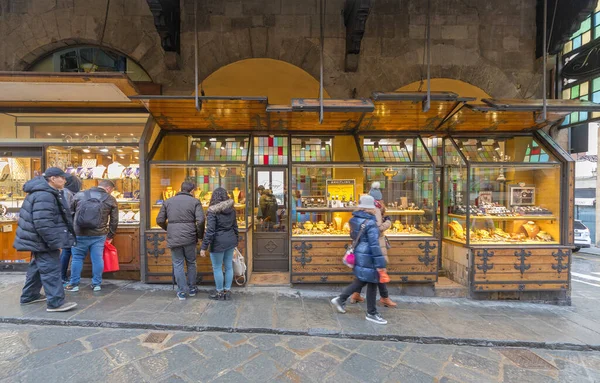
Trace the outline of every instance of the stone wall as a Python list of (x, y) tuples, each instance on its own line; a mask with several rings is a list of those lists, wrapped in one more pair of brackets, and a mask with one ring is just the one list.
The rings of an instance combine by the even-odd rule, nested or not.
[[(155, 82), (163, 84), (164, 93), (188, 94), (193, 91), (194, 75), (194, 0), (181, 0), (181, 62), (179, 70), (168, 70), (164, 61), (164, 54), (146, 0), (112, 0), (106, 17), (107, 0), (2, 0), (0, 4), (0, 35), (3, 41), (0, 47), (0, 70), (24, 70), (39, 57), (67, 45), (82, 44), (103, 45), (119, 51), (139, 62)], [(494, 97), (524, 97), (539, 96), (540, 69), (535, 60), (535, 0), (509, 0), (491, 2), (487, 0), (432, 0), (432, 77), (454, 78), (476, 85)], [(220, 67), (242, 59), (264, 57), (282, 60), (300, 67), (315, 77), (319, 78), (319, 20), (317, 0), (199, 0), (198, 30), (199, 34), (200, 79), (205, 78)], [(362, 44), (358, 72), (344, 73), (345, 30), (342, 12), (345, 0), (328, 0), (324, 27), (325, 37), (325, 86), (331, 97), (349, 97), (355, 87), (358, 96), (368, 96), (374, 91), (391, 91), (421, 78), (426, 17), (426, 2), (418, 0), (374, 0)]]

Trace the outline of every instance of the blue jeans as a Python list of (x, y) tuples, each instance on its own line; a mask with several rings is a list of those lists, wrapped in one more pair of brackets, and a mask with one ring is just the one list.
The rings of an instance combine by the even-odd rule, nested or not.
[[(224, 290), (230, 290), (232, 285), (233, 277), (233, 268), (232, 263), (234, 248), (230, 249), (220, 253), (210, 252), (210, 256), (212, 264), (213, 271), (216, 288), (216, 290), (220, 292)], [(225, 283), (223, 276), (223, 265), (225, 265)]]
[(83, 262), (89, 250), (92, 266), (92, 285), (100, 285), (102, 281), (102, 277), (104, 265), (103, 261), (104, 243), (106, 239), (106, 236), (77, 236), (77, 242), (76, 246), (72, 247), (72, 253), (71, 274), (70, 285), (79, 285), (83, 266)]
[(71, 260), (72, 252), (70, 247), (62, 248), (62, 252), (60, 256), (61, 269), (61, 273), (62, 281), (64, 282), (69, 281), (69, 279), (67, 275), (68, 271), (68, 268)]

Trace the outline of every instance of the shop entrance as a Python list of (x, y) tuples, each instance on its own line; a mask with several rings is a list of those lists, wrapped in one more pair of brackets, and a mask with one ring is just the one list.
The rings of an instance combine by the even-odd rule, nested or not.
[(254, 213), (253, 217), (254, 221), (253, 247), (253, 272), (284, 272), (289, 271), (289, 238), (287, 204), (287, 168), (270, 168), (268, 169), (255, 169)]

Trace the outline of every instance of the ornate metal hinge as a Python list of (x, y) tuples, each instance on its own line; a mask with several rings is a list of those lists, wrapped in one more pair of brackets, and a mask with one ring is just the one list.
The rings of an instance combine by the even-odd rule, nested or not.
[(303, 267), (308, 263), (312, 262), (312, 257), (308, 256), (307, 257), (308, 251), (308, 250), (312, 249), (312, 244), (301, 241), (302, 242), (298, 245), (299, 244), (294, 245), (294, 249), (298, 250), (302, 256), (298, 257), (294, 257), (295, 261), (300, 263)]
[(324, 275), (320, 277), (321, 282), (327, 282), (328, 278), (328, 276)]
[(531, 264), (527, 264), (525, 263), (528, 257), (532, 255), (531, 251), (525, 251), (525, 249), (521, 249), (520, 251), (515, 251), (514, 255), (519, 259), (520, 263), (518, 264), (514, 264), (515, 269), (520, 271), (521, 275), (523, 275), (525, 271), (531, 268)]
[(152, 249), (148, 249), (147, 253), (152, 256), (156, 258), (160, 256), (165, 254), (165, 250), (164, 248), (160, 249), (159, 247), (160, 243), (164, 242), (166, 238), (163, 234), (156, 233), (154, 234), (148, 234), (146, 238), (152, 246)]
[(436, 259), (435, 256), (430, 257), (429, 255), (433, 249), (437, 249), (435, 243), (431, 245), (430, 241), (425, 241), (425, 244), (421, 243), (417, 246), (424, 251), (424, 255), (418, 257), (418, 260), (423, 263), (427, 266), (431, 263)]
[[(568, 270), (569, 268), (569, 263), (570, 251), (566, 250), (568, 251), (565, 253), (560, 248), (557, 252), (553, 252), (552, 255), (557, 261), (557, 264), (552, 264), (552, 269), (556, 270), (557, 271), (559, 275), (564, 270)], [(565, 258), (566, 255), (567, 261), (566, 265), (563, 263), (563, 259)]]
[(477, 251), (476, 255), (477, 257), (481, 257), (483, 264), (481, 265), (477, 265), (477, 269), (483, 271), (484, 275), (486, 275), (487, 271), (493, 269), (494, 265), (493, 263), (488, 263), (489, 259), (490, 258), (494, 256), (494, 252), (484, 248), (482, 252), (478, 251)]

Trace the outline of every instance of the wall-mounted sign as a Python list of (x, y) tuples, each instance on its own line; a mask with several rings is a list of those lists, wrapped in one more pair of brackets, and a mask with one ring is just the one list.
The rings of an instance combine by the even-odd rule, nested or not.
[(563, 66), (561, 73), (561, 77), (568, 78), (581, 79), (590, 77), (600, 72), (600, 44), (597, 44), (577, 54), (576, 56)]

